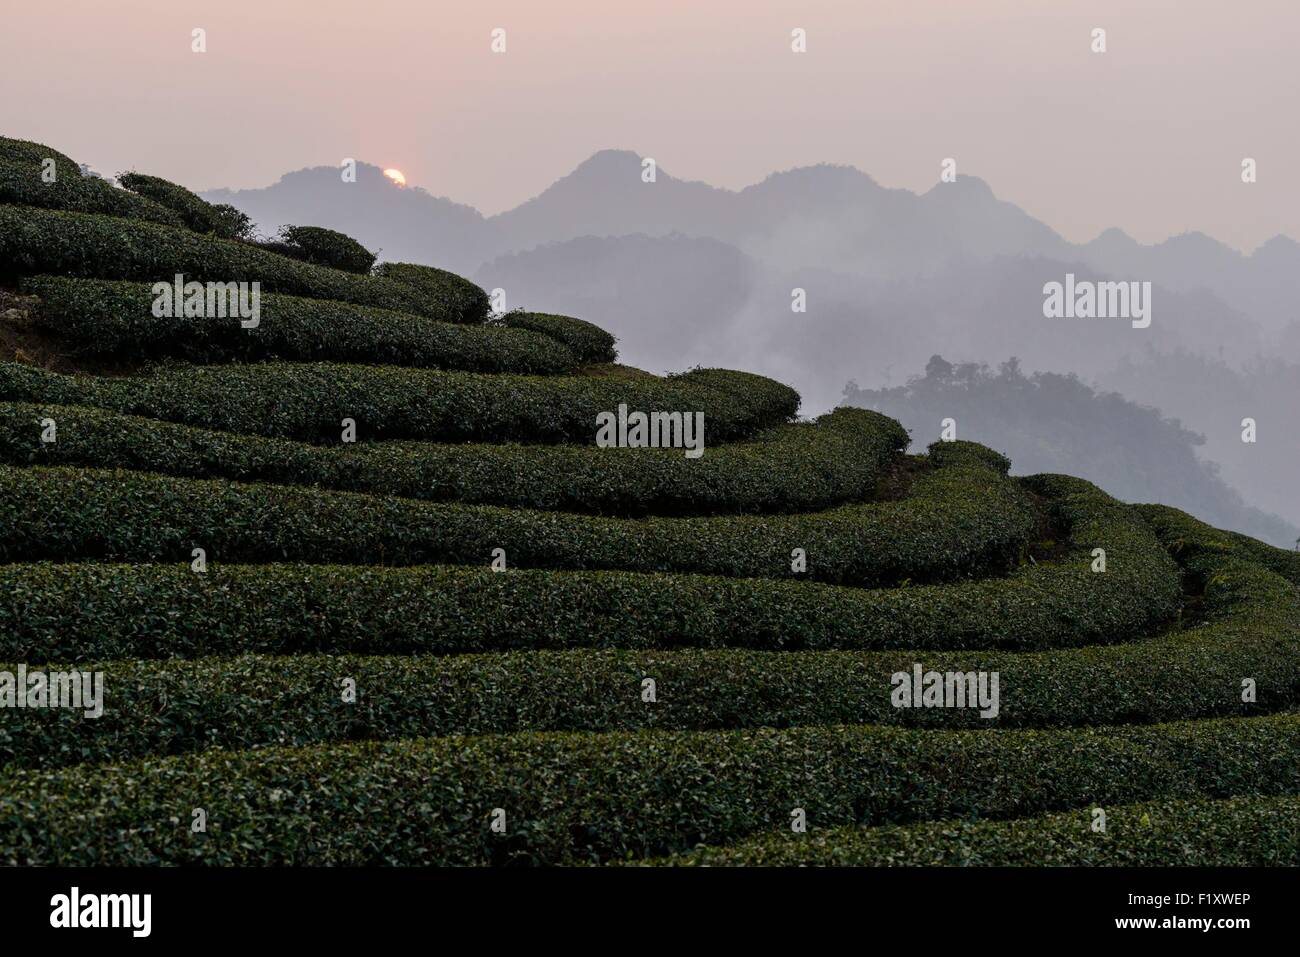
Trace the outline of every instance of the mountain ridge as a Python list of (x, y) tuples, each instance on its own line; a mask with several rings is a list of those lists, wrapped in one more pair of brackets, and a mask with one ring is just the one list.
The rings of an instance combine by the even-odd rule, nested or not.
[(1150, 280), (1179, 293), (1207, 289), (1269, 331), (1280, 332), (1295, 315), (1292, 304), (1300, 299), (1300, 243), (1282, 233), (1247, 253), (1196, 230), (1175, 234), (1155, 243), (1141, 243), (1114, 226), (1085, 243), (1073, 243), (1011, 201), (1000, 198), (987, 180), (964, 174), (920, 192), (885, 186), (855, 166), (825, 163), (782, 169), (738, 190), (676, 177), (656, 164), (654, 182), (643, 182), (644, 156), (632, 150), (602, 148), (528, 200), (493, 215), (417, 186), (397, 187), (374, 164), (359, 163), (356, 184), (343, 184), (337, 167), (310, 167), (285, 174), (271, 186), (250, 190), (212, 189), (200, 195), (214, 202), (231, 203), (250, 215), (266, 231), (308, 219), (354, 236), (389, 259), (441, 264), (471, 274), (500, 256), (578, 238), (677, 234), (720, 240), (765, 263), (785, 268), (815, 266), (886, 280), (934, 274), (961, 260), (987, 261), (1000, 256), (1034, 256), (1064, 262), (1080, 262), (1116, 278)]

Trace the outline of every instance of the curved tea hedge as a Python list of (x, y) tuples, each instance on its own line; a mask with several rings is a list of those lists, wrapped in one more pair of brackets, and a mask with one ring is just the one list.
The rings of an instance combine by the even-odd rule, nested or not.
[(118, 175), (118, 181), (124, 188), (174, 212), (184, 226), (196, 232), (213, 234), (226, 239), (246, 238), (252, 229), (247, 216), (229, 206), (219, 206), (208, 203), (191, 191), (159, 177), (132, 172), (125, 172)]
[(486, 320), (490, 309), (487, 293), (475, 284), (451, 272), (426, 265), (385, 262), (376, 267), (375, 274), (414, 290), (420, 299), (427, 303), (429, 307), (465, 323), (478, 323)]
[(486, 564), (499, 547), (517, 567), (695, 572), (743, 577), (792, 578), (792, 550), (805, 549), (810, 580), (861, 585), (948, 580), (1005, 567), (1023, 548), (1036, 522), (1030, 504), (1012, 481), (988, 469), (953, 466), (919, 478), (904, 501), (854, 505), (801, 515), (623, 519), (494, 507), (438, 503), (299, 488), (164, 477), (134, 472), (0, 466), (0, 560), (103, 558), (145, 562), (178, 560), (200, 546), (213, 561), (243, 562), (291, 561), (407, 565), (431, 563)]
[[(788, 826), (792, 808), (806, 808), (811, 828), (885, 824), (970, 816), (1008, 818), (1090, 804), (1105, 806), (1164, 799), (1296, 794), (1300, 789), (1300, 717), (1287, 715), (1135, 727), (1018, 731), (947, 731), (850, 726), (700, 732), (534, 733), (239, 751), (217, 749), (180, 757), (0, 776), (0, 862), (7, 864), (401, 864), (584, 863), (666, 855)], [(191, 834), (189, 812), (199, 806), (207, 812), (207, 833)], [(494, 807), (507, 810), (507, 834), (494, 834), (489, 826)]]
[(113, 378), (62, 375), (14, 363), (0, 363), (0, 400), (90, 406), (223, 431), (331, 443), (340, 442), (344, 417), (356, 421), (359, 440), (404, 438), (449, 441), (595, 442), (597, 414), (626, 404), (629, 410), (703, 412), (706, 446), (748, 436), (792, 417), (799, 404), (798, 393), (765, 377), (705, 369), (670, 378), (617, 379), (588, 376), (533, 377), (325, 363), (288, 363), (162, 368), (145, 377)]
[[(812, 511), (871, 497), (888, 464), (909, 439), (894, 420), (863, 410), (842, 408), (816, 421), (779, 426), (749, 442), (719, 446), (695, 461), (672, 449), (630, 449), (559, 446), (375, 442), (327, 447), (206, 430), (86, 407), (9, 403), (0, 408), (0, 462), (21, 465), (63, 465), (133, 469), (185, 477), (214, 477), (394, 495), (419, 499), (599, 513), (624, 516)], [(57, 423), (57, 442), (43, 443), (40, 423), (48, 418)]]
[(546, 335), (562, 343), (576, 354), (581, 361), (589, 363), (612, 363), (617, 359), (616, 341), (615, 337), (592, 323), (570, 317), (550, 314), (533, 313), (516, 310), (502, 315), (499, 321), (508, 327), (526, 329)]
[(261, 282), (263, 291), (315, 297), (400, 310), (446, 321), (462, 321), (462, 316), (405, 284), (378, 277), (358, 275), (300, 261), (260, 249), (254, 245), (197, 233), (188, 229), (100, 215), (18, 206), (0, 206), (0, 278), (41, 274), (55, 274), (84, 278), (124, 279), (150, 282), (168, 281), (181, 273), (187, 281)]
[(39, 170), (45, 159), (53, 159), (59, 176), (81, 176), (80, 164), (69, 156), (40, 143), (0, 136), (0, 161), (14, 162), (35, 167)]
[(1173, 555), (1186, 556), (1206, 553), (1217, 554), (1235, 554), (1244, 560), (1260, 565), (1296, 584), (1300, 584), (1300, 552), (1280, 549), (1238, 533), (1215, 529), (1178, 510), (1166, 506), (1144, 505), (1137, 508)]
[[(737, 647), (765, 650), (801, 650), (921, 648), (933, 650), (1038, 649), (1135, 640), (1170, 619), (1179, 605), (1178, 571), (1138, 519), (1084, 482), (1072, 500), (1071, 554), (1054, 563), (1021, 566), (1010, 578), (900, 589), (865, 590), (817, 584), (695, 575), (519, 570), (500, 575), (485, 568), (445, 567), (390, 568), (305, 565), (213, 565), (208, 575), (193, 574), (187, 565), (0, 565), (0, 659), (97, 659), (256, 652), (273, 655), (326, 651), (362, 654), (447, 654), (515, 649)], [(1106, 574), (1091, 572), (1090, 543), (1101, 539), (1112, 548)]]
[(364, 275), (370, 272), (377, 257), (351, 237), (343, 233), (321, 227), (289, 225), (282, 228), (276, 247), (287, 254), (305, 261)]
[(0, 203), (100, 214), (145, 220), (168, 225), (180, 225), (180, 218), (164, 207), (145, 198), (115, 187), (96, 176), (83, 176), (75, 166), (70, 170), (55, 159), (55, 182), (44, 182), (42, 160), (13, 161), (0, 156)]
[(237, 316), (208, 319), (153, 315), (154, 296), (150, 284), (41, 276), (24, 281), (23, 290), (40, 297), (36, 320), (46, 329), (73, 342), (80, 353), (140, 356), (173, 356), (199, 363), (276, 358), (310, 361), (328, 360), (495, 373), (506, 372), (543, 375), (574, 371), (580, 360), (569, 349), (541, 335), (524, 330), (447, 323), (376, 307), (274, 294), (260, 296), (258, 325), (245, 329)]
[[(867, 590), (816, 584), (706, 576), (523, 569), (500, 575), (485, 568), (442, 566), (408, 568), (308, 565), (212, 565), (205, 577), (182, 565), (63, 564), (0, 565), (0, 659), (21, 660), (227, 655), (254, 651), (275, 656), (318, 651), (363, 654), (451, 654), (518, 649), (736, 647), (760, 650), (1037, 648), (1068, 647), (1094, 640), (1135, 640), (1164, 621), (1170, 609), (1167, 587), (1147, 597), (1121, 575), (1083, 578), (1071, 567), (1038, 566), (1012, 579), (898, 589)], [(1099, 611), (1114, 590), (1128, 592), (1114, 610)]]
[[(1270, 572), (1229, 558), (1206, 569), (1221, 584), (1206, 594), (1207, 623), (1184, 634), (1105, 648), (1077, 648), (1035, 653), (888, 652), (719, 650), (567, 650), (409, 657), (304, 654), (176, 661), (117, 661), (95, 666), (105, 674), (109, 717), (86, 727), (77, 712), (67, 711), (38, 726), (0, 714), (0, 758), (21, 766), (116, 760), (208, 747), (245, 748), (270, 744), (530, 731), (688, 730), (871, 723), (959, 727), (1037, 727), (1148, 723), (1275, 711), (1300, 705), (1300, 589)], [(197, 614), (158, 589), (159, 577), (84, 570), (62, 584), (66, 604), (77, 603), (90, 642), (70, 645), (58, 604), (49, 602), (38, 575), (59, 582), (57, 567), (0, 579), (11, 595), (0, 615), (6, 633), (35, 644), (51, 633), (54, 645), (43, 652), (103, 653), (106, 634), (126, 639), (108, 650), (132, 652), (133, 614), (96, 615), (96, 605), (123, 595), (147, 617), (147, 608), (169, 608), (163, 633), (188, 631), (204, 655), (259, 647), (282, 652), (370, 648), (383, 642), (384, 619), (357, 618), (354, 635), (340, 635), (328, 602), (316, 604), (289, 575), (276, 575), (257, 598), (242, 587), (263, 579), (246, 566), (237, 577), (222, 572), (211, 584), (183, 584), (172, 569), (173, 590), (198, 598)], [(982, 715), (978, 709), (899, 710), (890, 704), (891, 676), (911, 673), (914, 663), (938, 672), (995, 672), (1003, 695), (998, 713)], [(442, 605), (443, 616), (427, 613), (408, 623), (403, 651), (463, 651), (445, 629), (468, 623)], [(260, 620), (288, 621), (296, 608), (315, 608), (318, 621), (335, 626), (306, 649), (255, 627)], [(470, 640), (480, 647), (502, 648), (491, 618), (480, 616)], [(366, 693), (358, 706), (343, 708), (335, 691), (347, 677)], [(215, 617), (200, 593), (249, 610)], [(1240, 700), (1242, 674), (1256, 682), (1259, 703), (1247, 706)], [(644, 678), (656, 681), (657, 699), (649, 704), (640, 697)], [(243, 639), (235, 648), (212, 647), (208, 635)], [(162, 702), (160, 708), (111, 707), (116, 702)], [(357, 581), (334, 577), (335, 587), (357, 589)], [(401, 593), (367, 587), (369, 594), (402, 597)], [(154, 646), (153, 655), (182, 649)], [(68, 585), (90, 585), (74, 596)], [(540, 602), (558, 596), (535, 591)], [(510, 606), (498, 620), (510, 625)]]
[(1218, 800), (1169, 800), (1105, 808), (1106, 831), (1094, 831), (1092, 808), (1004, 821), (951, 820), (869, 828), (836, 828), (799, 834), (774, 833), (726, 847), (700, 849), (650, 863), (684, 866), (1115, 866), (1203, 867), (1290, 866), (1300, 865), (1300, 797), (1232, 797)]
[[(106, 716), (88, 724), (77, 711), (61, 711), (35, 726), (18, 712), (0, 712), (0, 758), (14, 766), (45, 766), (84, 761), (113, 761), (212, 747), (238, 748), (348, 740), (541, 731), (687, 730), (871, 723), (959, 727), (1038, 727), (1149, 723), (1275, 711), (1300, 705), (1300, 596), (1290, 583), (1274, 582), (1274, 594), (1230, 598), (1244, 607), (1214, 610), (1212, 622), (1178, 640), (1038, 653), (921, 653), (926, 670), (999, 673), (1002, 704), (997, 714), (981, 715), (980, 709), (896, 709), (890, 704), (891, 676), (911, 673), (918, 652), (772, 651), (697, 649), (671, 651), (579, 650), (387, 657), (307, 654), (165, 661), (119, 661), (93, 666), (104, 674)], [(1239, 699), (1243, 673), (1257, 682), (1261, 703), (1247, 708)], [(344, 707), (338, 691), (349, 677), (364, 696), (355, 707)], [(649, 704), (641, 696), (646, 677), (656, 682), (656, 700)], [(233, 621), (213, 623), (229, 632)]]

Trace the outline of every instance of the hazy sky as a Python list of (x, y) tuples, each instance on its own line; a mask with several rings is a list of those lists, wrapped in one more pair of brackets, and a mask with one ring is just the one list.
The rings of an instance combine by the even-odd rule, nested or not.
[[(1148, 242), (1194, 228), (1248, 250), (1280, 231), (1300, 239), (1300, 5), (1293, 0), (855, 0), (783, 3), (760, 0), (549, 0), (442, 2), (411, 0), (43, 0), (6, 4), (0, 36), (0, 133), (43, 141), (108, 174), (132, 167), (200, 188), (265, 186), (289, 170), (354, 158), (402, 169), (411, 183), (495, 213), (534, 195), (600, 147), (628, 148), (652, 157), (671, 175), (739, 189), (776, 170), (824, 161), (856, 165), (885, 185), (928, 190), (946, 156), (1073, 240), (1086, 240), (1112, 225)], [(1241, 183), (1242, 157), (1257, 159), (1259, 182)], [(1107, 53), (1090, 52), (1092, 28), (1107, 29)], [(206, 29), (208, 53), (191, 53), (191, 29)], [(806, 29), (808, 53), (791, 53), (790, 32)], [(507, 52), (491, 53), (491, 30), (505, 28)]]

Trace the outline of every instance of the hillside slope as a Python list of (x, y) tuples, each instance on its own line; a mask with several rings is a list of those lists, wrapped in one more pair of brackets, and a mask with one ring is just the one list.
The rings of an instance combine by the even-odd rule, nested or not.
[[(488, 317), (482, 289), (441, 270), (387, 264), (367, 274), (321, 264), (331, 246), (299, 251), (190, 231), (161, 207), (71, 185), (41, 189), (42, 145), (0, 140), (15, 185), (0, 201), (0, 700), (6, 674), (75, 669), (103, 674), (102, 716), (66, 707), (0, 707), (0, 863), (21, 864), (1103, 863), (1300, 863), (1300, 556), (1209, 527), (1172, 508), (1122, 505), (1085, 481), (1055, 474), (1012, 478), (1004, 456), (971, 442), (941, 442), (908, 456), (908, 434), (888, 416), (847, 407), (805, 423), (794, 391), (761, 375), (707, 368), (661, 378), (616, 364), (613, 337), (577, 318), (519, 313)], [(700, 448), (600, 448), (598, 422), (618, 410), (701, 415)], [(256, 325), (197, 303), (193, 315), (160, 316), (152, 283), (262, 283)]]

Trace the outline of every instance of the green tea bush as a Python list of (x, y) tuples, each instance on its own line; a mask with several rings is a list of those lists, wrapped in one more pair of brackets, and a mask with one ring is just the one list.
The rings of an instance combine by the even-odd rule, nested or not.
[(220, 237), (251, 242), (255, 236), (255, 225), (249, 216), (232, 205), (226, 204), (211, 204), (211, 212), (214, 222), (214, 233)]
[[(47, 766), (85, 761), (111, 761), (213, 747), (238, 748), (348, 740), (541, 731), (691, 730), (849, 724), (906, 724), (939, 728), (1080, 726), (1196, 719), (1242, 714), (1239, 675), (1252, 675), (1264, 704), (1248, 710), (1259, 714), (1300, 705), (1300, 591), (1259, 568), (1257, 574), (1275, 579), (1272, 589), (1246, 577), (1251, 597), (1214, 611), (1210, 623), (1174, 639), (1155, 639), (1130, 645), (1034, 653), (953, 653), (735, 650), (731, 649), (527, 651), (406, 657), (301, 654), (288, 657), (201, 658), (194, 661), (119, 661), (100, 664), (107, 690), (104, 717), (86, 723), (79, 711), (63, 711), (37, 724), (18, 711), (0, 711), (0, 759), (11, 766)], [(889, 701), (894, 673), (909, 674), (918, 660), (926, 670), (999, 673), (1000, 712), (986, 717), (977, 709), (895, 709)], [(367, 691), (356, 707), (343, 707), (336, 691), (345, 677)], [(654, 678), (660, 696), (652, 709), (639, 696), (644, 678)], [(237, 619), (211, 622), (217, 635), (228, 634)], [(282, 599), (274, 603), (286, 617), (295, 611)], [(1080, 694), (1082, 688), (1105, 688), (1105, 694)], [(166, 710), (139, 705), (167, 701)]]
[(1231, 867), (1300, 865), (1300, 799), (1289, 796), (1151, 802), (1106, 808), (1106, 832), (1094, 832), (1091, 808), (1007, 821), (952, 820), (867, 828), (842, 827), (799, 834), (776, 832), (726, 847), (706, 848), (650, 863), (677, 866), (831, 866), (835, 867), (930, 866), (1062, 866)]
[(405, 565), (433, 563), (486, 564), (500, 547), (514, 566), (586, 570), (675, 571), (744, 577), (791, 578), (793, 549), (807, 551), (807, 579), (839, 584), (874, 585), (902, 581), (940, 581), (1002, 569), (1018, 554), (1035, 527), (1034, 510), (1013, 482), (988, 470), (953, 467), (919, 478), (907, 500), (839, 508), (801, 515), (623, 519), (481, 506), (438, 504), (405, 499), (289, 487), (164, 477), (134, 472), (0, 466), (0, 560), (100, 558), (150, 562), (178, 560), (200, 546), (214, 562), (292, 561)]
[(516, 310), (502, 315), (499, 321), (509, 327), (527, 329), (544, 334), (566, 345), (585, 363), (612, 363), (617, 359), (616, 340), (612, 334), (589, 322), (565, 316), (525, 312)]
[(175, 212), (187, 228), (200, 233), (211, 234), (227, 239), (246, 239), (252, 233), (252, 224), (248, 217), (233, 207), (226, 205), (218, 206), (208, 203), (190, 190), (159, 177), (132, 172), (119, 173), (118, 181), (123, 187)]
[(977, 463), (1005, 474), (1009, 471), (1011, 463), (1007, 457), (985, 446), (965, 440), (937, 441), (931, 444), (927, 450), (930, 458), (935, 464), (941, 467), (954, 464), (972, 464)]
[(360, 439), (419, 439), (449, 441), (595, 442), (597, 415), (626, 403), (630, 409), (704, 412), (706, 447), (749, 436), (791, 418), (798, 406), (798, 393), (772, 380), (743, 373), (707, 370), (661, 379), (502, 375), (324, 363), (268, 363), (242, 365), (165, 367), (148, 376), (117, 378), (62, 375), (15, 363), (0, 363), (0, 400), (90, 406), (212, 429), (277, 438), (338, 443), (344, 417), (356, 421)]
[(1232, 554), (1266, 568), (1300, 585), (1300, 553), (1275, 547), (1238, 533), (1216, 529), (1174, 508), (1158, 505), (1136, 506), (1172, 553), (1179, 556), (1202, 554)]
[(308, 262), (359, 274), (369, 274), (377, 256), (363, 247), (359, 242), (343, 233), (321, 227), (289, 225), (281, 228), (277, 250)]
[(59, 178), (81, 177), (80, 163), (65, 154), (39, 143), (0, 136), (0, 160), (33, 167), (39, 172), (42, 164), (46, 159), (53, 159)]
[(443, 306), (402, 283), (330, 269), (267, 252), (254, 245), (154, 223), (83, 213), (0, 205), (0, 279), (39, 274), (57, 274), (85, 278), (122, 279), (150, 282), (169, 281), (177, 274), (183, 274), (187, 281), (260, 282), (264, 293), (282, 293), (382, 307), (444, 320), (456, 320)]
[[(699, 732), (645, 731), (603, 734), (533, 733), (235, 751), (216, 749), (193, 755), (0, 776), (0, 862), (9, 865), (148, 865), (194, 863), (213, 865), (461, 865), (607, 862), (685, 852), (701, 844), (722, 844), (788, 826), (791, 807), (807, 807), (811, 829), (955, 818), (1002, 819), (1064, 810), (1083, 802), (1103, 807), (1149, 801), (1300, 794), (1300, 716), (1288, 715), (1148, 726), (993, 732), (846, 726)], [(503, 806), (514, 823), (505, 837), (491, 832), (489, 814)], [(206, 808), (209, 829), (196, 837), (182, 808)]]
[[(0, 408), (0, 463), (123, 468), (180, 476), (303, 485), (438, 501), (453, 501), (628, 516), (809, 511), (872, 498), (877, 482), (908, 437), (895, 421), (865, 410), (842, 408), (816, 421), (776, 427), (748, 442), (717, 446), (698, 459), (687, 459), (680, 450), (563, 446), (371, 442), (328, 447), (207, 430), (86, 407), (9, 403)], [(53, 417), (59, 429), (57, 443), (41, 443), (38, 422)], [(477, 334), (494, 331), (460, 326), (445, 328)]]
[(75, 343), (80, 353), (178, 357), (194, 362), (265, 359), (332, 360), (486, 372), (509, 372), (544, 375), (572, 371), (579, 364), (575, 355), (558, 343), (538, 333), (487, 326), (444, 323), (429, 318), (340, 302), (270, 294), (261, 297), (259, 325), (244, 329), (238, 317), (203, 319), (153, 316), (153, 296), (149, 284), (41, 276), (24, 281), (23, 288), (42, 299), (35, 318), (47, 329)]
[(1144, 595), (1140, 573), (1133, 582), (1119, 569), (1109, 576), (1085, 577), (1078, 565), (1038, 565), (1004, 579), (896, 589), (862, 589), (818, 584), (660, 573), (555, 571), (519, 569), (501, 575), (486, 568), (435, 566), (408, 568), (311, 565), (212, 565), (207, 576), (193, 574), (189, 565), (59, 564), (0, 565), (0, 660), (46, 660), (321, 652), (367, 654), (444, 654), (527, 649), (737, 647), (759, 650), (1045, 648), (1135, 640), (1163, 622), (1170, 610), (1168, 586)]
[(130, 192), (117, 188), (97, 177), (84, 177), (75, 168), (69, 171), (56, 163), (56, 178), (53, 183), (42, 180), (42, 168), (39, 161), (16, 161), (0, 158), (0, 204), (7, 204), (91, 213), (151, 221), (169, 225), (180, 225), (180, 219), (168, 209)]
[[(1228, 557), (1209, 570), (1219, 585), (1207, 595), (1207, 622), (1194, 629), (1126, 645), (1032, 653), (769, 651), (720, 649), (527, 651), (406, 657), (318, 656), (315, 651), (385, 650), (394, 631), (403, 635), (395, 650), (412, 653), (537, 644), (556, 646), (567, 636), (534, 614), (532, 634), (517, 634), (524, 596), (472, 575), (421, 574), (419, 585), (461, 588), (456, 602), (436, 595), (406, 605), (411, 579), (389, 590), (373, 572), (331, 577), (338, 599), (302, 586), (313, 573), (298, 569), (222, 568), (209, 584), (169, 567), (161, 575), (84, 565), (68, 576), (66, 566), (21, 567), (0, 577), (10, 596), (0, 611), (8, 652), (46, 655), (136, 652), (131, 635), (154, 608), (166, 608), (170, 624), (149, 625), (147, 653), (309, 652), (291, 657), (203, 658), (193, 662), (110, 662), (102, 667), (112, 694), (107, 716), (86, 729), (75, 711), (37, 726), (15, 712), (7, 725), (0, 714), (0, 757), (27, 767), (86, 760), (107, 761), (214, 746), (232, 748), (334, 741), (358, 734), (374, 738), (551, 731), (676, 730), (873, 723), (961, 727), (1044, 727), (1187, 720), (1296, 707), (1300, 699), (1300, 590), (1278, 576)], [(914, 662), (937, 672), (998, 672), (1001, 692), (999, 713), (982, 717), (978, 709), (896, 709), (890, 704), (891, 676), (911, 673)], [(342, 709), (332, 690), (346, 676), (370, 690), (361, 706)], [(262, 622), (288, 622), (298, 608), (313, 608), (316, 625), (273, 631)], [(1253, 676), (1263, 705), (1246, 708), (1239, 697), (1241, 674)], [(638, 695), (645, 677), (653, 677), (663, 695), (648, 709)], [(622, 639), (624, 626), (598, 640), (575, 631), (566, 637), (577, 645)], [(165, 715), (124, 703), (172, 701)], [(712, 642), (742, 644), (753, 639), (715, 630)], [(404, 615), (400, 625), (376, 606), (381, 596)], [(564, 595), (534, 593), (534, 607), (559, 604)], [(79, 623), (70, 633), (65, 614), (74, 605)], [(492, 598), (505, 598), (495, 619), (490, 612)], [(639, 643), (655, 642), (652, 621)], [(1105, 694), (1080, 694), (1080, 688), (1105, 688)], [(802, 634), (790, 646), (808, 647)]]
[(377, 267), (376, 274), (402, 284), (415, 290), (427, 306), (451, 317), (454, 322), (479, 323), (487, 320), (491, 304), (486, 292), (470, 281), (448, 271), (425, 265), (385, 262)]

